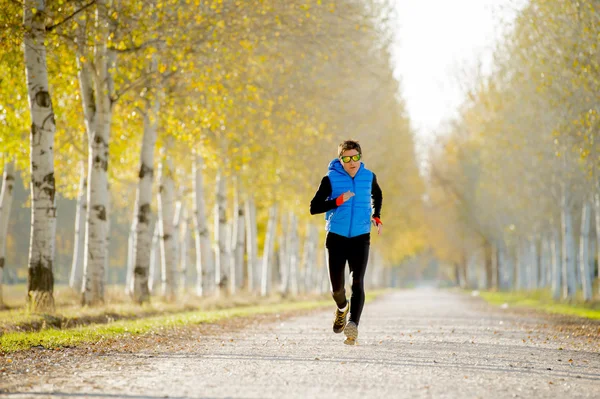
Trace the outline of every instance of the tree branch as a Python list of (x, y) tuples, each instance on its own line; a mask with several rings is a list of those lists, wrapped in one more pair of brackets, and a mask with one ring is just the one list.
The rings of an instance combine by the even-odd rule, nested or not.
[(95, 0), (91, 0), (88, 4), (79, 9), (69, 16), (60, 22), (51, 26), (46, 27), (46, 31), (49, 32), (53, 31), (53, 30), (72, 19), (73, 18), (78, 14), (94, 4), (95, 4)]

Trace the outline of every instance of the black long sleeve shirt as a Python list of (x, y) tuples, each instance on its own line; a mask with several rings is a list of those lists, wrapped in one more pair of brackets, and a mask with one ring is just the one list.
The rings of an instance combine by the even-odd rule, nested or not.
[[(332, 193), (332, 187), (328, 176), (324, 176), (316, 193), (310, 204), (310, 213), (313, 215), (323, 213), (333, 209), (337, 208), (336, 199), (328, 199)], [(373, 202), (373, 208), (374, 210), (373, 217), (381, 218), (380, 213), (381, 211), (383, 198), (381, 189), (377, 182), (375, 174), (373, 174), (371, 197)]]

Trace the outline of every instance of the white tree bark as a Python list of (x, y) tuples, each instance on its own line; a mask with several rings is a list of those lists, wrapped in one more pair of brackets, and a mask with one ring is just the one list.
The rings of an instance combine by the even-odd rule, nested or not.
[(84, 161), (82, 161), (80, 165), (80, 175), (79, 190), (77, 200), (75, 220), (75, 230), (74, 239), (73, 258), (72, 262), (69, 282), (69, 286), (78, 292), (80, 292), (82, 288), (83, 270), (83, 261), (85, 254), (85, 224), (87, 208), (87, 179)]
[(539, 286), (539, 261), (538, 256), (537, 241), (535, 237), (531, 237), (528, 241), (529, 245), (529, 272), (529, 283), (528, 285), (529, 289), (537, 289)]
[(29, 256), (28, 303), (31, 309), (38, 310), (53, 309), (54, 305), (53, 290), (54, 286), (53, 265), (55, 253), (56, 211), (54, 164), (53, 150), (55, 130), (55, 118), (48, 86), (48, 74), (46, 60), (46, 28), (45, 24), (46, 12), (45, 0), (25, 0), (24, 5), (24, 52), (31, 121), (30, 142), (31, 176), (31, 206), (32, 214)]
[(154, 295), (159, 292), (162, 280), (161, 272), (160, 251), (160, 222), (157, 220), (154, 224), (153, 234), (152, 237), (149, 264), (149, 280), (148, 282), (150, 293)]
[(244, 208), (240, 201), (240, 192), (238, 179), (234, 177), (234, 200), (233, 215), (232, 250), (234, 255), (232, 265), (231, 275), (236, 277), (232, 279), (232, 292), (243, 287), (244, 279), (248, 277), (244, 275), (244, 260), (245, 238), (245, 221)]
[(128, 236), (127, 258), (125, 286), (125, 293), (129, 295), (133, 294), (134, 290), (133, 282), (134, 276), (135, 252), (134, 243), (135, 239), (135, 235), (137, 223), (136, 219), (138, 203), (137, 197), (133, 208), (133, 214)]
[(183, 293), (186, 293), (187, 289), (187, 281), (189, 273), (189, 251), (190, 233), (189, 224), (188, 209), (182, 202), (182, 205), (179, 226), (179, 236), (180, 240), (179, 246), (180, 250), (179, 261), (179, 271), (180, 281), (179, 285)]
[(227, 210), (226, 185), (226, 179), (221, 170), (219, 170), (216, 179), (216, 200), (214, 208), (215, 249), (216, 262), (215, 263), (215, 283), (219, 289), (219, 293), (223, 293), (228, 289), (229, 275), (229, 259), (227, 251), (228, 244), (227, 223), (226, 208)]
[(511, 274), (511, 265), (507, 248), (504, 239), (500, 237), (497, 241), (496, 245), (498, 249), (498, 273), (499, 277), (498, 286), (500, 290), (507, 290), (511, 288), (511, 282), (510, 284)]
[(258, 263), (257, 230), (256, 219), (256, 209), (253, 198), (250, 194), (245, 200), (246, 238), (247, 266), (247, 286), (248, 292), (253, 292), (256, 288), (260, 287), (258, 276), (260, 269), (257, 265)]
[(326, 248), (322, 247), (319, 247), (319, 260), (320, 258), (322, 263), (321, 265), (319, 275), (320, 273), (320, 278), (319, 289), (318, 294), (326, 294), (329, 290), (329, 284), (328, 261), (328, 254)]
[(204, 186), (202, 173), (203, 165), (203, 159), (201, 153), (196, 153), (193, 171), (194, 175), (194, 192), (195, 196), (194, 207), (195, 234), (196, 268), (197, 273), (196, 290), (196, 294), (200, 296), (214, 293), (214, 283), (215, 279), (214, 274), (215, 267), (210, 238), (210, 233), (208, 227), (208, 221), (206, 215), (206, 208), (204, 194)]
[(280, 227), (280, 232), (281, 232), (278, 236), (278, 253), (280, 277), (280, 285), (279, 289), (282, 294), (288, 294), (289, 270), (289, 261), (287, 245), (288, 245), (288, 238), (287, 231), (290, 215), (287, 213), (281, 212)]
[(286, 242), (286, 248), (288, 260), (288, 291), (290, 295), (295, 296), (300, 292), (299, 282), (299, 247), (298, 224), (297, 216), (293, 213), (291, 213), (289, 218)]
[(277, 205), (273, 205), (269, 210), (269, 216), (266, 233), (263, 250), (261, 270), (261, 295), (266, 296), (270, 294), (272, 286), (271, 275), (271, 261), (273, 257), (273, 252), (274, 248), (276, 227), (277, 215)]
[(569, 196), (566, 186), (563, 190), (561, 205), (562, 241), (562, 294), (563, 298), (573, 298), (576, 292), (575, 255), (575, 248), (573, 227), (573, 223), (569, 205)]
[(589, 256), (590, 225), (591, 223), (591, 206), (590, 202), (584, 199), (582, 209), (580, 240), (579, 264), (584, 300), (587, 301), (591, 301), (593, 296), (592, 289), (592, 283), (590, 271)]
[(4, 308), (3, 293), (3, 274), (6, 261), (5, 262), (7, 236), (13, 198), (13, 190), (15, 178), (14, 171), (14, 162), (9, 160), (5, 165), (2, 182), (2, 186), (0, 194), (0, 309)]
[(552, 277), (551, 284), (553, 299), (558, 301), (562, 295), (562, 251), (560, 234), (557, 228), (553, 228), (552, 233), (550, 244), (551, 256)]
[(182, 221), (184, 209), (182, 201), (179, 200), (174, 197), (175, 205), (174, 211), (173, 226), (174, 255), (173, 256), (175, 274), (174, 275), (174, 286), (179, 290), (181, 287), (179, 283), (182, 282), (183, 270), (181, 267), (181, 243), (182, 239), (181, 232)]
[(598, 281), (598, 289), (600, 294), (600, 182), (597, 181), (595, 190), (594, 199), (594, 205), (596, 241), (596, 258), (599, 264), (598, 269), (598, 273), (597, 277)]
[(173, 168), (170, 160), (168, 156), (159, 164), (158, 179), (160, 183), (158, 199), (158, 211), (160, 227), (161, 267), (162, 287), (162, 295), (165, 299), (170, 301), (176, 299), (177, 287), (176, 288), (177, 247), (176, 234), (174, 226), (175, 208), (175, 185), (172, 174)]
[(550, 264), (551, 266), (550, 255), (550, 249), (549, 238), (547, 234), (544, 234), (541, 239), (540, 250), (540, 274), (539, 279), (541, 288), (545, 288), (548, 286), (549, 280), (551, 273)]
[(109, 73), (109, 58), (107, 46), (109, 34), (109, 22), (107, 0), (96, 0), (97, 12), (97, 26), (94, 63), (96, 71), (93, 75), (94, 81), (95, 116), (93, 128), (90, 132), (88, 178), (88, 208), (86, 226), (86, 254), (84, 266), (83, 305), (92, 305), (104, 302), (104, 294), (105, 268), (108, 258), (108, 208), (109, 204), (108, 171), (108, 146), (110, 134), (111, 112), (111, 79)]
[(317, 237), (316, 227), (312, 223), (308, 223), (306, 227), (306, 232), (305, 243), (303, 253), (303, 261), (304, 281), (303, 283), (305, 292), (310, 293), (314, 292), (316, 279), (315, 272)]
[(138, 184), (136, 192), (135, 231), (133, 238), (133, 300), (137, 303), (149, 302), (150, 297), (149, 284), (148, 284), (152, 238), (151, 223), (151, 215), (152, 191), (154, 172), (154, 155), (157, 138), (157, 123), (160, 104), (158, 99), (147, 101), (143, 121), (143, 134), (138, 177)]

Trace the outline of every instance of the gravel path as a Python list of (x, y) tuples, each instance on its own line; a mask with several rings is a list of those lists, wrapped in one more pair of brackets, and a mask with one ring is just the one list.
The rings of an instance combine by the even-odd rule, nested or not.
[(225, 398), (453, 398), (600, 398), (600, 326), (594, 322), (585, 331), (562, 320), (503, 311), (486, 305), (480, 300), (446, 292), (423, 290), (394, 292), (366, 305), (359, 330), (359, 346), (343, 345), (343, 336), (331, 333), (332, 311), (322, 312), (270, 322), (247, 322), (241, 330), (221, 327), (186, 332), (184, 337), (173, 338), (170, 346), (159, 346), (165, 337), (132, 353), (114, 348), (103, 353), (85, 354), (69, 351), (48, 355), (46, 363), (35, 376), (32, 370), (20, 375), (9, 374), (4, 384), (0, 373), (1, 397), (22, 398), (27, 397), (160, 398), (164, 397)]

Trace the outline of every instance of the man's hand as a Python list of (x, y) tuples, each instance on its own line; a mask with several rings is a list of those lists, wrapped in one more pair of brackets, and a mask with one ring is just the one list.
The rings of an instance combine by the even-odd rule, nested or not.
[(373, 217), (372, 221), (373, 225), (377, 227), (378, 235), (380, 235), (382, 230), (382, 223), (379, 217)]
[(348, 201), (349, 199), (355, 195), (353, 192), (349, 191), (347, 191), (336, 198), (336, 204), (337, 206), (341, 206), (344, 202)]

